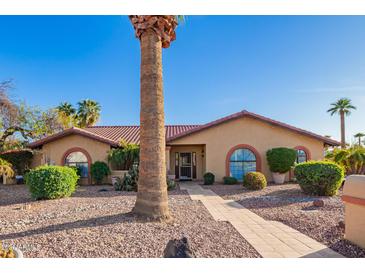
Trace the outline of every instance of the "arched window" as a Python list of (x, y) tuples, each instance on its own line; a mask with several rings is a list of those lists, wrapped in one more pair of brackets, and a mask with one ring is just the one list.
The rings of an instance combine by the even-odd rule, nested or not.
[(234, 151), (231, 155), (229, 161), (229, 170), (230, 176), (234, 177), (239, 180), (243, 180), (243, 176), (247, 173), (252, 171), (256, 171), (257, 164), (257, 160), (255, 154), (250, 149), (244, 148), (239, 148)]
[(298, 163), (302, 163), (307, 161), (308, 160), (308, 156), (305, 150), (299, 149), (295, 150), (297, 151), (297, 157), (296, 162)]
[(79, 151), (75, 151), (68, 154), (65, 159), (65, 163), (63, 163), (67, 166), (73, 166), (78, 168), (78, 171), (81, 177), (84, 178), (88, 178), (89, 172), (89, 162), (87, 157), (83, 152)]

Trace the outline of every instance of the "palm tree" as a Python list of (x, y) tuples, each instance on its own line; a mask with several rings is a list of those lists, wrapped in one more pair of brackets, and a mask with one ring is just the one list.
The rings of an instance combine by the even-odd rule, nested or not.
[(77, 114), (78, 126), (82, 128), (89, 127), (95, 125), (98, 121), (100, 117), (101, 108), (98, 102), (92, 100), (86, 99), (78, 103), (78, 109)]
[(140, 125), (140, 162), (137, 199), (133, 212), (137, 214), (146, 216), (156, 219), (166, 219), (170, 218), (168, 203), (166, 176), (165, 147), (164, 108), (162, 67), (162, 48), (168, 48), (171, 42), (176, 39), (175, 28), (177, 27), (179, 18), (175, 16), (161, 16), (133, 15), (129, 17), (135, 30), (136, 37), (140, 40), (141, 54), (141, 83), (140, 94), (141, 98)]
[(56, 109), (59, 123), (61, 123), (63, 127), (63, 129), (66, 129), (77, 125), (76, 112), (75, 108), (69, 103), (68, 102), (64, 102), (57, 106)]
[(358, 145), (361, 146), (361, 138), (365, 137), (365, 134), (360, 132), (354, 135), (355, 138), (358, 138)]
[(345, 115), (347, 116), (351, 114), (351, 109), (356, 109), (356, 107), (351, 104), (351, 100), (347, 98), (342, 98), (331, 104), (331, 108), (327, 110), (333, 117), (334, 114), (338, 114), (340, 115), (341, 123), (341, 147), (344, 148), (346, 147), (345, 136)]

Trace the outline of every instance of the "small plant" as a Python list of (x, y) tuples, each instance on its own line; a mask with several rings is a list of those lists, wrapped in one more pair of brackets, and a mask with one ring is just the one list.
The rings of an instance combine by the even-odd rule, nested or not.
[(244, 176), (243, 185), (247, 188), (253, 190), (259, 190), (263, 189), (267, 186), (267, 182), (265, 177), (264, 174), (263, 174), (259, 172), (249, 172)]
[(224, 183), (224, 184), (229, 185), (233, 185), (238, 183), (238, 180), (236, 178), (227, 176), (228, 177), (223, 177)]
[(46, 166), (41, 166), (26, 173), (25, 177), (25, 181), (31, 193), (31, 196), (35, 199), (56, 199), (70, 196), (75, 192), (77, 184), (79, 177), (74, 169), (69, 167), (57, 166), (52, 166), (44, 165)]
[(268, 150), (266, 154), (268, 163), (271, 171), (275, 173), (285, 173), (289, 171), (294, 165), (297, 155), (295, 150), (293, 149), (281, 147), (279, 148), (274, 148), (270, 150)]
[(114, 189), (117, 191), (137, 191), (138, 189), (138, 181), (139, 173), (138, 166), (135, 165), (129, 170), (127, 174), (124, 175), (123, 179), (117, 178), (115, 183), (114, 185)]
[(0, 258), (15, 258), (16, 256), (11, 246), (5, 249), (2, 245), (0, 241)]
[(344, 169), (337, 164), (333, 162), (325, 161), (311, 161), (296, 165), (294, 172), (296, 178), (300, 186), (304, 193), (311, 195), (328, 196), (332, 196), (337, 194), (338, 190), (341, 186), (344, 179)]
[(212, 185), (215, 181), (215, 177), (213, 173), (209, 172), (205, 173), (203, 177), (204, 179), (204, 185)]
[(175, 189), (177, 185), (175, 181), (167, 177), (167, 190), (170, 191)]
[(101, 184), (103, 182), (104, 178), (108, 176), (111, 173), (109, 168), (107, 164), (105, 162), (97, 161), (91, 165), (91, 174), (92, 178), (96, 181), (97, 184)]

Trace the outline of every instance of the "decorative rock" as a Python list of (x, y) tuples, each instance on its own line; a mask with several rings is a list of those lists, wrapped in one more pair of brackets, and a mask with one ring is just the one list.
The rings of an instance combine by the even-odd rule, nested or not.
[(317, 200), (313, 201), (313, 206), (318, 207), (323, 207), (324, 205), (324, 201), (322, 200)]
[(339, 227), (343, 229), (345, 229), (345, 222), (344, 221), (340, 221), (338, 224)]
[(183, 239), (177, 240), (179, 239), (170, 240), (167, 245), (164, 251), (164, 258), (193, 258), (195, 257), (193, 253), (190, 248), (188, 241), (186, 237), (181, 238)]

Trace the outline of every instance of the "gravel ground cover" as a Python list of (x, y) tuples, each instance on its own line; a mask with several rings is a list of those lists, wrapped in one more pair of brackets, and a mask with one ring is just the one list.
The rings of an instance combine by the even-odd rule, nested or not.
[[(192, 201), (186, 192), (178, 190), (170, 192), (169, 200), (174, 219), (172, 223), (147, 222), (129, 214), (135, 202), (135, 193), (115, 192), (110, 186), (83, 186), (70, 198), (46, 201), (32, 201), (25, 185), (16, 185), (8, 186), (0, 185), (0, 240), (6, 245), (11, 244), (20, 248), (26, 257), (161, 257), (168, 240), (176, 238), (181, 238), (183, 234), (188, 237), (192, 249), (197, 257), (261, 257), (234, 228), (228, 222), (216, 222), (202, 204), (198, 201)], [(105, 192), (99, 191), (106, 188)]]
[[(276, 185), (270, 184), (264, 190), (256, 191), (245, 190), (241, 185), (230, 185), (216, 184), (211, 186), (202, 186), (208, 188), (224, 198), (234, 200), (255, 213), (268, 220), (272, 220), (279, 221), (289, 226), (326, 245), (335, 251), (347, 257), (365, 257), (365, 250), (343, 239), (345, 230), (339, 226), (339, 222), (344, 220), (344, 205), (340, 198), (341, 194), (341, 190), (338, 197), (315, 197), (306, 195), (302, 193), (298, 184), (290, 184)], [(312, 202), (321, 198), (324, 202), (324, 207), (314, 207)]]

